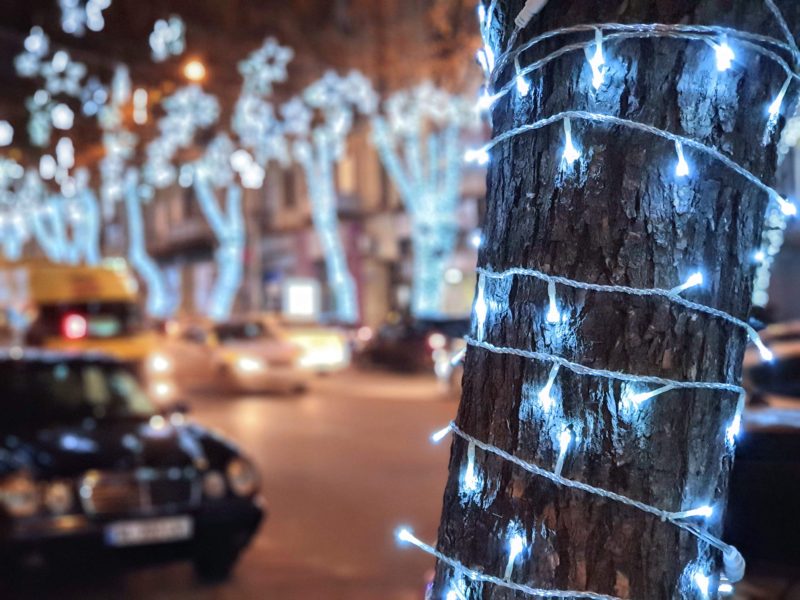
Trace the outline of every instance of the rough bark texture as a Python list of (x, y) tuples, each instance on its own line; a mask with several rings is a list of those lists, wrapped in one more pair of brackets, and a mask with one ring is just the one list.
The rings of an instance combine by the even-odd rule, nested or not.
[[(706, 275), (706, 287), (691, 291), (690, 298), (747, 318), (753, 277), (752, 252), (758, 246), (767, 196), (721, 164), (689, 150), (692, 175), (679, 181), (675, 176), (676, 153), (672, 143), (622, 128), (573, 122), (573, 135), (584, 156), (568, 171), (560, 169), (564, 135), (560, 123), (494, 148), (488, 176), (488, 204), (479, 264), (497, 270), (520, 265), (588, 282), (671, 288), (701, 267)], [(620, 401), (626, 386), (561, 370), (552, 393), (557, 403), (549, 415), (542, 413), (535, 396), (547, 380), (550, 364), (470, 348), (466, 358), (463, 396), (456, 423), (467, 433), (551, 470), (557, 459), (559, 434), (569, 425), (577, 438), (567, 454), (564, 475), (673, 511), (710, 503), (716, 510), (709, 527), (719, 535), (732, 456), (724, 437), (736, 411), (736, 395), (715, 391), (665, 393), (636, 410), (627, 412)], [(719, 556), (673, 526), (631, 508), (581, 492), (562, 489), (478, 450), (475, 459), (483, 486), (474, 500), (459, 495), (460, 480), (467, 463), (467, 442), (454, 438), (437, 548), (469, 566), (502, 578), (508, 555), (507, 536), (511, 522), (521, 523), (532, 547), (515, 566), (512, 580), (537, 587), (592, 591), (641, 600), (701, 598), (687, 567), (696, 564), (712, 575), (711, 597), (715, 597)], [(775, 177), (777, 133), (762, 147), (767, 107), (786, 77), (773, 63), (740, 48), (733, 69), (718, 74), (712, 49), (704, 43), (659, 39), (608, 44), (606, 85), (594, 93), (590, 69), (583, 53), (569, 53), (532, 77), (532, 92), (522, 100), (515, 94), (498, 102), (493, 113), (495, 134), (561, 111), (579, 109), (621, 116), (693, 138), (722, 150), (768, 183)], [(485, 339), (497, 345), (546, 351), (592, 367), (687, 380), (725, 381), (738, 378), (746, 339), (742, 330), (661, 300), (577, 291), (558, 286), (558, 301), (569, 322), (556, 328), (546, 323), (547, 285), (534, 279), (517, 278), (504, 282), (486, 282), (487, 297), (499, 307), (488, 312)], [(519, 38), (522, 42), (543, 31), (574, 24), (607, 22), (716, 24), (782, 37), (762, 0), (714, 0), (650, 1), (552, 0)], [(503, 47), (523, 0), (500, 0), (496, 16)], [(491, 599), (525, 597), (499, 587), (471, 583), (467, 597)], [(433, 598), (444, 598), (455, 574), (439, 563)], [(575, 39), (561, 37), (523, 56), (523, 65)], [(513, 76), (513, 70), (501, 74), (501, 85)]]

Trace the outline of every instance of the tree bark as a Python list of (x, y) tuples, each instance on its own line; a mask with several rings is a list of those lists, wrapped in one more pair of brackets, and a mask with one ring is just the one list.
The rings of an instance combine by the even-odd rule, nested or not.
[[(673, 288), (699, 267), (704, 272), (706, 285), (687, 294), (692, 299), (747, 319), (754, 272), (751, 256), (759, 244), (768, 195), (715, 160), (684, 148), (693, 172), (686, 178), (675, 177), (676, 152), (671, 142), (628, 128), (572, 121), (573, 136), (583, 155), (571, 168), (562, 169), (563, 133), (561, 123), (505, 141), (492, 150), (487, 182), (488, 200), (479, 265), (498, 271), (519, 265), (581, 281), (646, 288)], [(672, 511), (712, 504), (716, 512), (706, 523), (719, 536), (733, 455), (725, 434), (736, 413), (737, 395), (722, 391), (672, 391), (653, 398), (631, 412), (621, 400), (629, 385), (560, 369), (553, 390), (555, 408), (545, 414), (535, 397), (547, 380), (552, 364), (471, 347), (466, 356), (463, 395), (456, 422), (464, 432), (551, 471), (558, 459), (558, 436), (568, 426), (575, 437), (567, 453), (562, 475)], [(437, 549), (469, 567), (503, 578), (508, 558), (508, 532), (516, 522), (529, 543), (510, 580), (535, 587), (594, 592), (642, 600), (704, 597), (690, 577), (694, 567), (711, 576), (710, 598), (717, 597), (720, 555), (673, 525), (616, 502), (555, 485), (478, 449), (474, 457), (481, 487), (474, 496), (461, 491), (469, 444), (454, 436)], [(716, 147), (768, 183), (775, 179), (777, 130), (762, 146), (768, 106), (787, 77), (774, 63), (739, 46), (733, 69), (718, 73), (712, 48), (701, 42), (662, 38), (609, 42), (605, 49), (608, 71), (601, 89), (592, 89), (592, 72), (582, 51), (567, 54), (531, 76), (532, 92), (522, 99), (515, 91), (493, 106), (494, 135), (565, 110), (588, 110), (645, 123)], [(691, 381), (739, 381), (746, 337), (742, 329), (662, 299), (557, 288), (558, 306), (568, 321), (556, 327), (545, 321), (548, 304), (547, 284), (531, 277), (485, 281), (489, 305), (484, 338), (493, 344), (550, 353), (591, 367)], [(559, 27), (592, 22), (721, 24), (784, 39), (762, 0), (557, 0), (551, 0), (516, 42)], [(498, 53), (507, 41), (524, 0), (499, 0), (495, 16)], [(526, 597), (498, 586), (467, 581), (467, 598), (499, 599)], [(523, 66), (568, 43), (588, 36), (551, 39), (520, 57)], [(458, 574), (439, 562), (432, 598), (444, 598)], [(784, 6), (791, 28), (797, 23), (797, 7)], [(513, 66), (500, 73), (498, 87), (515, 76)]]

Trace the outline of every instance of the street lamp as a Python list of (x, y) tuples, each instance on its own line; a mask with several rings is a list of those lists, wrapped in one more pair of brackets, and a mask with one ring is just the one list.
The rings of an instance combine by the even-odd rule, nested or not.
[(199, 59), (192, 59), (186, 63), (183, 68), (183, 74), (189, 81), (196, 82), (200, 82), (204, 80), (206, 76), (206, 67)]

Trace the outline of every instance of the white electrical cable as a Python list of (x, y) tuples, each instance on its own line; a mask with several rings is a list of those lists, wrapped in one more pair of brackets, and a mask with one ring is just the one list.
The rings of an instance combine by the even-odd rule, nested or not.
[(622, 600), (621, 598), (592, 592), (586, 592), (537, 588), (515, 583), (471, 569), (458, 561), (440, 552), (433, 547), (416, 538), (407, 528), (401, 528), (396, 534), (399, 541), (410, 543), (425, 552), (451, 567), (456, 571), (462, 573), (471, 580), (491, 584), (511, 590), (521, 592), (531, 596), (551, 598), (601, 600)]
[[(549, 480), (557, 485), (574, 489), (605, 498), (631, 507), (652, 515), (663, 521), (668, 522), (684, 530), (721, 551), (728, 557), (727, 561), (731, 567), (726, 566), (726, 576), (732, 581), (739, 581), (742, 577), (735, 578), (739, 570), (739, 563), (744, 563), (737, 549), (692, 523), (686, 522), (687, 513), (693, 516), (701, 516), (700, 511), (666, 511), (620, 494), (568, 478), (523, 460), (493, 445), (483, 442), (460, 429), (454, 422), (450, 422), (449, 431), (476, 447), (484, 451), (495, 455), (531, 473)], [(743, 567), (740, 572), (743, 577)]]
[[(533, 38), (524, 44), (497, 57), (497, 67), (490, 83), (494, 83), (508, 62), (541, 42), (558, 36), (598, 30), (617, 32), (629, 35), (611, 34), (604, 39), (619, 39), (643, 37), (669, 37), (692, 40), (706, 40), (726, 36), (776, 61), (785, 69), (789, 68), (783, 59), (774, 52), (762, 46), (769, 46), (790, 53), (796, 64), (800, 58), (800, 51), (782, 41), (769, 36), (733, 29), (728, 27), (656, 23), (645, 24), (595, 23), (571, 26), (549, 31)], [(569, 52), (594, 43), (571, 45)], [(546, 57), (545, 62), (549, 62)]]
[(763, 357), (767, 360), (771, 360), (771, 353), (764, 345), (755, 329), (746, 322), (724, 311), (699, 303), (688, 300), (670, 290), (661, 288), (637, 288), (619, 285), (611, 285), (587, 283), (560, 276), (549, 275), (535, 269), (517, 267), (499, 271), (479, 267), (476, 271), (480, 274), (493, 279), (504, 279), (514, 276), (526, 276), (536, 278), (548, 283), (556, 283), (574, 288), (600, 292), (624, 294), (643, 297), (660, 297), (690, 309), (719, 318), (745, 330), (749, 339), (757, 346)]
[(549, 353), (499, 346), (467, 336), (465, 339), (468, 345), (481, 348), (496, 354), (514, 355), (524, 358), (557, 364), (578, 374), (604, 378), (612, 380), (650, 384), (662, 386), (671, 386), (675, 389), (700, 389), (730, 392), (738, 395), (746, 393), (743, 387), (733, 384), (721, 382), (699, 382), (676, 380), (655, 376), (637, 375), (616, 371), (592, 368)]
[(778, 23), (779, 26), (787, 41), (796, 53), (800, 53), (800, 49), (798, 47), (795, 39), (789, 27), (780, 10), (774, 2), (773, 0), (765, 0), (765, 4), (772, 13)]
[(509, 130), (497, 136), (475, 152), (482, 153), (487, 153), (497, 145), (514, 137), (543, 128), (567, 119), (573, 119), (616, 126), (621, 126), (640, 131), (674, 142), (680, 142), (683, 146), (692, 148), (713, 158), (744, 178), (767, 194), (779, 204), (784, 214), (796, 214), (796, 207), (782, 198), (779, 193), (737, 162), (723, 154), (717, 149), (687, 137), (675, 134), (659, 128), (635, 121), (606, 114), (575, 110), (561, 112), (525, 125)]

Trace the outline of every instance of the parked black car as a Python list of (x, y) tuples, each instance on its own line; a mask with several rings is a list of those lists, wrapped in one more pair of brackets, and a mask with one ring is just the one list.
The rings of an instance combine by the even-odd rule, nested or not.
[(185, 419), (181, 412), (157, 413), (129, 369), (119, 362), (96, 355), (71, 355), (14, 348), (0, 353), (0, 565), (5, 568), (22, 563), (64, 563), (75, 560), (88, 564), (95, 558), (126, 561), (191, 559), (200, 577), (217, 578), (226, 576), (258, 527), (264, 514), (256, 469), (229, 441)]

